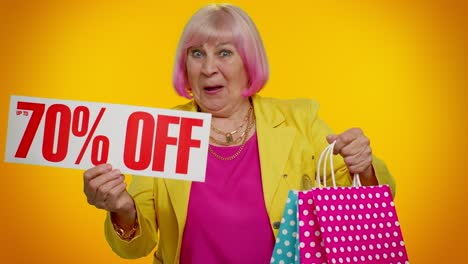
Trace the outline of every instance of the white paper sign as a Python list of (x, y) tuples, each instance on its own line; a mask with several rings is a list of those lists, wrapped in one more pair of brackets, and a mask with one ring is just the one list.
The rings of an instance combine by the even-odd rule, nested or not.
[(11, 96), (10, 103), (5, 162), (31, 164), (80, 169), (87, 169), (99, 164), (108, 163), (121, 170), (121, 173), (204, 182), (205, 176), (211, 118), (211, 114), (123, 105), (17, 96)]

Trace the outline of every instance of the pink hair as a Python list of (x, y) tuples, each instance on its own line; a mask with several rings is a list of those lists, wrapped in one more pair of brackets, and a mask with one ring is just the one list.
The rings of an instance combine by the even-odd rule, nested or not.
[(226, 38), (232, 39), (234, 44), (240, 55), (249, 78), (249, 88), (241, 95), (248, 97), (260, 91), (264, 86), (268, 79), (269, 72), (267, 59), (264, 47), (261, 38), (255, 25), (251, 19), (243, 10), (236, 6), (228, 4), (211, 4), (202, 8), (193, 15), (185, 27), (179, 42), (176, 52), (176, 56), (173, 74), (173, 84), (176, 91), (179, 95), (188, 98), (193, 97), (188, 93), (189, 87), (188, 80), (186, 74), (186, 68), (187, 52), (190, 47), (201, 45), (211, 40), (222, 40)]

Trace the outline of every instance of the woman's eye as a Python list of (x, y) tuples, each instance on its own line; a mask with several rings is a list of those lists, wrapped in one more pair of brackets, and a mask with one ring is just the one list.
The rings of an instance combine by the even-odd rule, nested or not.
[(191, 53), (192, 56), (197, 58), (202, 56), (204, 54), (199, 50), (192, 50)]
[(221, 57), (226, 57), (232, 55), (232, 52), (228, 50), (221, 50), (223, 51), (219, 51), (221, 52), (219, 53)]

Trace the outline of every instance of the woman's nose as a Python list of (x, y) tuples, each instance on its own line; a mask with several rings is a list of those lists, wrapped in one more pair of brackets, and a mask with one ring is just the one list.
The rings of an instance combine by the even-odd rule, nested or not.
[(215, 58), (208, 56), (207, 56), (202, 65), (201, 71), (204, 75), (209, 76), (210, 76), (218, 72), (218, 70)]

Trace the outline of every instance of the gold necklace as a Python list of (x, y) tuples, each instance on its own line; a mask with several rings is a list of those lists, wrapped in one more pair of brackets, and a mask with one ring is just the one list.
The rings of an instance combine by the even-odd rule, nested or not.
[(244, 131), (239, 137), (235, 139), (231, 142), (223, 142), (210, 135), (210, 140), (214, 142), (215, 144), (224, 146), (228, 146), (237, 144), (241, 142), (246, 132)]
[[(218, 129), (212, 124), (211, 125), (211, 129), (218, 134), (225, 136), (226, 142), (227, 143), (217, 143), (220, 142), (210, 136), (210, 137), (216, 144), (223, 145), (230, 145), (235, 144), (239, 142), (239, 140), (234, 141), (233, 135), (239, 132), (240, 130), (248, 120), (253, 109), (251, 105), (246, 115), (243, 119), (243, 123), (236, 129), (230, 132), (228, 132), (222, 131)], [(243, 137), (242, 136), (238, 138), (238, 139)]]
[(249, 115), (249, 118), (246, 130), (243, 135), (242, 139), (242, 143), (239, 148), (233, 155), (226, 157), (224, 157), (215, 152), (211, 147), (210, 145), (208, 148), (209, 152), (216, 158), (223, 161), (230, 161), (234, 159), (241, 153), (244, 148), (250, 131), (255, 123), (255, 114), (251, 111), (249, 111), (248, 112), (253, 114)]

